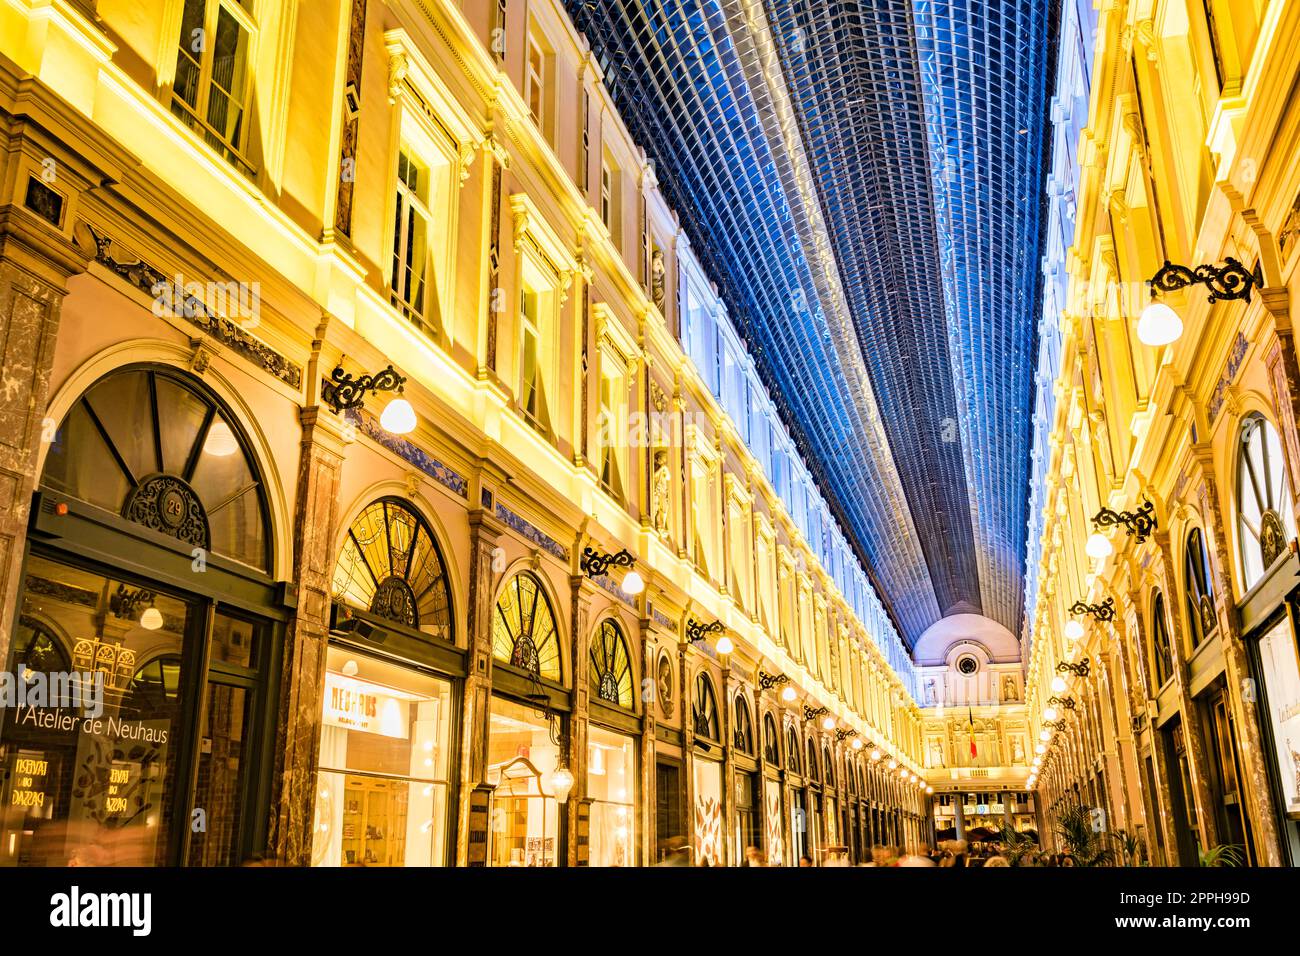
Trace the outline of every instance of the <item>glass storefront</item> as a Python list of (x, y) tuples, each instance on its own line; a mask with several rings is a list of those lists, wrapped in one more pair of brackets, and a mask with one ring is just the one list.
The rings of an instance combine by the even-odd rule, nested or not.
[(592, 725), (588, 731), (587, 796), (591, 799), (590, 816), (590, 866), (637, 866), (635, 814), (636, 795), (635, 760), (635, 742), (633, 738)]
[(723, 862), (723, 843), (722, 764), (702, 758), (697, 755), (693, 762), (693, 774), (695, 813), (695, 861), (696, 865), (720, 866)]
[(550, 723), (533, 708), (494, 696), (491, 701), (488, 749), (487, 782), (495, 787), (491, 800), (489, 866), (557, 866), (561, 851), (559, 807), (552, 786), (552, 775), (558, 766), (559, 749), (552, 739)]
[(781, 785), (778, 779), (765, 778), (763, 783), (764, 791), (764, 815), (766, 826), (767, 858), (770, 866), (785, 866), (781, 792)]
[(448, 863), (447, 838), (453, 689), (449, 681), (333, 645), (327, 656), (312, 861), (315, 866), (440, 866)]
[(1292, 819), (1300, 818), (1300, 666), (1298, 662), (1296, 641), (1289, 618), (1283, 618), (1259, 639), (1259, 658), (1274, 752), (1272, 758), (1279, 775), (1283, 814)]
[[(28, 561), (11, 669), (22, 678), (24, 697), (4, 709), (0, 764), (4, 769), (0, 862), (6, 865), (150, 865), (166, 863), (169, 831), (176, 811), (177, 760), (182, 728), (182, 700), (194, 679), (185, 652), (198, 608), (181, 600), (35, 556)], [(89, 680), (59, 689), (60, 675), (96, 673), (102, 684), (102, 701)]]

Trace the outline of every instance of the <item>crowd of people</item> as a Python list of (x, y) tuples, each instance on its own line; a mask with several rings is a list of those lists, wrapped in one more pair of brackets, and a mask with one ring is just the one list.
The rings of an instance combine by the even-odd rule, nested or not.
[[(1075, 861), (1068, 852), (1059, 854), (1034, 851), (1019, 854), (1014, 862), (1005, 855), (1001, 844), (988, 842), (971, 843), (965, 840), (945, 840), (932, 847), (906, 849), (896, 846), (877, 844), (870, 849), (870, 861), (855, 864), (866, 867), (955, 867), (959, 868), (1024, 866), (1041, 867), (1075, 866)], [(671, 845), (663, 847), (661, 866), (710, 866), (709, 860), (693, 860), (694, 848), (679, 841), (670, 841)], [(852, 867), (848, 847), (831, 847), (820, 854), (820, 861), (806, 854), (799, 858), (798, 867)], [(763, 850), (756, 846), (748, 846), (741, 867), (766, 867), (770, 865)]]

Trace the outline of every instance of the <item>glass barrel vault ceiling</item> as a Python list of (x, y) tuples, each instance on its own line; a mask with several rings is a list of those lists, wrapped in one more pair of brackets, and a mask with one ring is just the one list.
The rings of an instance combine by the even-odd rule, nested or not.
[(909, 646), (939, 617), (962, 612), (984, 613), (1018, 634), (1022, 609), (1033, 368), (1035, 360), (1047, 115), (1058, 13), (1056, 0), (600, 0), (566, 0), (570, 13), (591, 44), (626, 123), (654, 162), (662, 191), (680, 214), (693, 247), (714, 279), (801, 451)]

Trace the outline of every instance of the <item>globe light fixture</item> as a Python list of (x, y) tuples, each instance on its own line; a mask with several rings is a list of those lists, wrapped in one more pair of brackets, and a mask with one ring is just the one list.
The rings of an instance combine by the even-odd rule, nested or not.
[(1051, 739), (1051, 733), (1048, 729), (1044, 729), (1039, 733), (1040, 740), (1045, 742)]
[(142, 612), (139, 623), (141, 627), (147, 630), (158, 630), (164, 625), (164, 619), (162, 613), (155, 607), (151, 606)]
[(855, 737), (852, 741), (851, 745), (854, 750), (859, 750), (863, 749), (863, 743), (861, 739)]
[(1041, 743), (1036, 745), (1035, 752), (1040, 755), (1046, 752), (1046, 745)]
[(1086, 634), (1083, 626), (1078, 620), (1070, 620), (1065, 626), (1064, 631), (1065, 637), (1073, 641), (1081, 639)]
[(558, 767), (551, 775), (551, 786), (557, 803), (562, 805), (566, 803), (575, 781), (572, 771), (565, 767)]
[(380, 417), (380, 424), (383, 429), (391, 434), (398, 435), (409, 434), (415, 430), (417, 422), (415, 413), (409, 402), (400, 395), (388, 403)]
[[(638, 595), (644, 591), (645, 587), (644, 581), (641, 575), (635, 570), (630, 570), (624, 577), (621, 586), (622, 590), (628, 594), (634, 596)], [(726, 650), (722, 650), (722, 641), (719, 641), (719, 651), (723, 653), (730, 653), (730, 647)], [(725, 637), (721, 640), (727, 640)]]
[(204, 453), (216, 457), (228, 457), (239, 451), (239, 444), (231, 428), (223, 421), (214, 421), (209, 429), (205, 439), (203, 449)]
[(925, 791), (927, 794), (931, 795), (935, 792), (933, 786), (926, 786)]
[(889, 770), (893, 771), (893, 770), (897, 769), (898, 765), (897, 761), (891, 757), (887, 765)]
[(1099, 531), (1095, 531), (1089, 537), (1085, 546), (1085, 552), (1092, 559), (1102, 559), (1109, 556), (1113, 552), (1113, 548), (1107, 536)]
[(1137, 327), (1137, 336), (1142, 343), (1151, 347), (1161, 347), (1177, 341), (1183, 333), (1183, 323), (1177, 313), (1168, 305), (1157, 300), (1152, 300), (1141, 313)]
[(781, 691), (781, 699), (786, 702), (793, 702), (797, 697), (797, 693), (792, 685), (788, 685)]
[(822, 726), (824, 730), (831, 731), (835, 729), (836, 721), (833, 716), (828, 715), (823, 719)]
[(1057, 710), (1053, 707), (1050, 706), (1045, 708), (1043, 714), (1045, 720), (1054, 721), (1057, 716)]
[(882, 758), (880, 750), (873, 746), (870, 753), (870, 759), (875, 762), (879, 762)]
[(1062, 676), (1058, 675), (1051, 682), (1051, 687), (1054, 692), (1059, 693), (1064, 692), (1067, 688), (1066, 682)]
[(734, 645), (732, 641), (728, 636), (724, 635), (717, 641), (715, 646), (716, 650), (719, 654), (731, 654), (734, 650)]

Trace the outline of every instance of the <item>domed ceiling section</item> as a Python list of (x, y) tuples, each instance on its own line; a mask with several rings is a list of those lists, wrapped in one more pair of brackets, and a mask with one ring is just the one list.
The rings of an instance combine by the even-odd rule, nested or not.
[(791, 0), (567, 0), (568, 10), (591, 44), (627, 125), (654, 161), (660, 184), (723, 296), (808, 465), (910, 647), (936, 621), (951, 614), (980, 613), (1018, 634), (1021, 624), (1036, 324), (1040, 306), (1040, 255), (1050, 87), (1058, 12), (1053, 2)]

